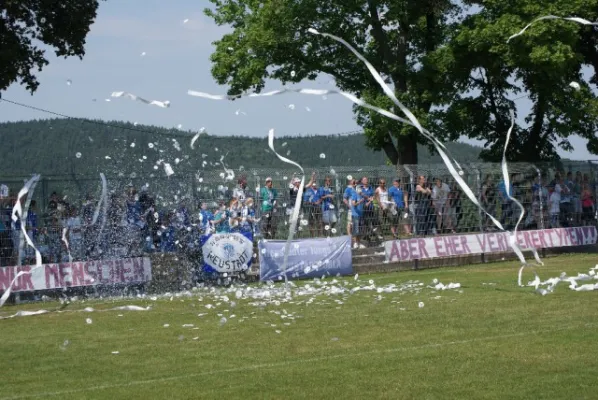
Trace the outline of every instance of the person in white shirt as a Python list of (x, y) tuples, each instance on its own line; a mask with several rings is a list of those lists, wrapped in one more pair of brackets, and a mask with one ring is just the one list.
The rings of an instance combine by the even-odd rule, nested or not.
[(248, 197), (246, 187), (247, 189), (247, 180), (246, 176), (242, 176), (238, 179), (238, 183), (237, 187), (233, 190), (232, 198), (239, 200), (240, 205), (243, 205)]
[(82, 247), (83, 241), (82, 228), (82, 224), (81, 217), (77, 214), (77, 210), (73, 206), (70, 211), (70, 215), (66, 220), (65, 226), (68, 230), (68, 234), (69, 246), (71, 254), (73, 260), (81, 260), (82, 256)]
[(432, 190), (432, 198), (436, 216), (436, 231), (441, 234), (443, 227), (447, 226), (446, 225), (447, 219), (447, 203), (448, 195), (450, 191), (450, 187), (439, 178), (436, 178), (434, 186)]
[(557, 228), (559, 225), (560, 208), (561, 200), (561, 192), (562, 190), (560, 185), (557, 182), (554, 187), (550, 187), (549, 190), (550, 195), (549, 196), (550, 223), (551, 228)]

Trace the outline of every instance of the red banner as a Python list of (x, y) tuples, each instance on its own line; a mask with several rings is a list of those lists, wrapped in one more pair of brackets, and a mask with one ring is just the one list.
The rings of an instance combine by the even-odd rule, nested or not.
[(76, 287), (100, 285), (123, 284), (143, 283), (151, 280), (151, 262), (149, 258), (131, 258), (125, 259), (79, 262), (52, 264), (45, 264), (38, 268), (34, 266), (22, 266), (0, 267), (0, 292), (7, 290), (16, 275), (20, 272), (30, 272), (19, 277), (13, 286), (12, 292), (45, 290), (69, 287)]

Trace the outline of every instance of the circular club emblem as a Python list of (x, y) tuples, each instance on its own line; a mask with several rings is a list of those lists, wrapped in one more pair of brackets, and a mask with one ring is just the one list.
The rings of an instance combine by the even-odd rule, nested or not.
[(226, 234), (215, 234), (211, 236), (203, 246), (203, 250), (204, 262), (218, 272), (226, 272), (243, 271), (247, 269), (252, 256), (253, 246), (252, 242), (240, 233), (230, 233)]

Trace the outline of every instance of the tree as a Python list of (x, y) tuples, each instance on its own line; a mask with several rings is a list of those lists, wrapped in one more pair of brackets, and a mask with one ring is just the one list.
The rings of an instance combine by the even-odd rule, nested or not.
[(99, 4), (99, 0), (4, 0), (0, 6), (0, 91), (9, 87), (12, 83), (19, 81), (32, 93), (38, 88), (39, 83), (34, 74), (34, 70), (40, 71), (49, 63), (45, 56), (45, 50), (41, 49), (36, 42), (40, 42), (53, 48), (57, 56), (63, 57), (77, 56), (81, 59), (85, 53), (84, 47), (86, 37), (95, 18)]
[[(236, 95), (249, 90), (261, 91), (267, 78), (283, 82), (299, 82), (305, 79), (315, 80), (320, 73), (333, 75), (339, 89), (354, 93), (371, 103), (393, 109), (366, 68), (343, 46), (324, 37), (312, 35), (306, 32), (309, 27), (344, 38), (366, 56), (394, 88), (397, 96), (409, 106), (425, 125), (435, 99), (444, 88), (433, 64), (429, 65), (427, 56), (444, 43), (449, 19), (458, 7), (449, 0), (274, 0), (266, 2), (252, 0), (210, 0), (215, 7), (204, 12), (220, 25), (230, 25), (234, 30), (215, 42), (216, 50), (211, 57), (213, 63), (212, 74), (218, 83), (230, 85), (229, 94)], [(368, 146), (375, 150), (383, 150), (393, 164), (417, 164), (417, 143), (423, 140), (414, 128), (398, 124), (369, 111), (356, 108), (357, 122), (364, 127)]]
[[(453, 82), (455, 92), (445, 98), (445, 108), (435, 112), (435, 132), (441, 132), (446, 139), (455, 140), (462, 135), (487, 141), (481, 156), (486, 161), (497, 161), (501, 159), (507, 131), (510, 125), (510, 110), (517, 109), (519, 98), (528, 98), (532, 105), (522, 122), (515, 125), (508, 153), (510, 161), (534, 161), (558, 159), (557, 146), (567, 151), (572, 149), (568, 138), (575, 133), (589, 140), (588, 150), (598, 153), (598, 139), (595, 134), (598, 121), (598, 99), (589, 84), (598, 84), (598, 32), (595, 28), (561, 20), (546, 20), (535, 23), (526, 32), (507, 43), (507, 39), (537, 17), (551, 14), (564, 17), (578, 16), (591, 20), (598, 19), (598, 0), (485, 0), (465, 2), (477, 9), (462, 20), (446, 47), (437, 50), (431, 57), (447, 81)], [(583, 66), (594, 68), (593, 75), (584, 82)], [(578, 82), (582, 88), (577, 90), (572, 82)]]

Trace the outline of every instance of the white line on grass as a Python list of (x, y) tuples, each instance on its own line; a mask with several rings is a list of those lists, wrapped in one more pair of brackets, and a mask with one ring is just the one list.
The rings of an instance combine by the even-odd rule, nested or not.
[(298, 359), (272, 363), (256, 364), (226, 369), (206, 371), (197, 373), (126, 382), (120, 383), (113, 383), (82, 388), (51, 392), (45, 392), (2, 398), (0, 400), (15, 400), (31, 398), (39, 398), (53, 396), (57, 396), (116, 388), (144, 385), (212, 375), (229, 373), (244, 372), (261, 369), (265, 369), (283, 367), (296, 364), (335, 360), (346, 358), (368, 356), (374, 354), (392, 353), (430, 348), (449, 346), (496, 340), (529, 335), (536, 335), (584, 327), (591, 327), (598, 324), (587, 323), (580, 326), (568, 326), (545, 330), (515, 333), (503, 335), (491, 336), (465, 340), (428, 344), (408, 347), (401, 347), (389, 349), (371, 350), (366, 352), (352, 353), (346, 353), (334, 355), (303, 359)]

